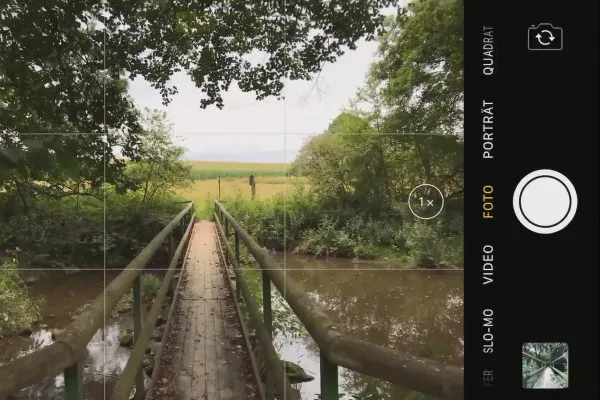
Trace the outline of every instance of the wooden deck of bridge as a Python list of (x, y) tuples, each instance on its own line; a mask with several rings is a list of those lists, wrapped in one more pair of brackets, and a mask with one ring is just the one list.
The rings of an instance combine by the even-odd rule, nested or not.
[(224, 275), (219, 254), (214, 223), (207, 221), (200, 221), (194, 225), (186, 261), (186, 284), (179, 295), (181, 299), (179, 320), (180, 324), (172, 358), (172, 368), (178, 371), (176, 381), (180, 400), (208, 399), (215, 400), (247, 399), (246, 386), (248, 379), (243, 370), (243, 364), (246, 353), (239, 344), (241, 335), (239, 323), (236, 323), (231, 291)]

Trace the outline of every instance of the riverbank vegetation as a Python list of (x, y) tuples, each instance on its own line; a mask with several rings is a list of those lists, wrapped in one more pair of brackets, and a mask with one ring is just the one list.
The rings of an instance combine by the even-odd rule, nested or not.
[[(287, 185), (286, 194), (280, 192), (267, 199), (252, 201), (246, 196), (240, 195), (226, 200), (226, 207), (247, 229), (254, 238), (269, 249), (279, 251), (286, 249), (305, 254), (366, 258), (390, 257), (410, 260), (416, 267), (432, 267), (442, 265), (462, 267), (462, 176), (455, 163), (461, 158), (462, 145), (453, 138), (439, 137), (419, 138), (416, 143), (413, 137), (391, 137), (383, 135), (358, 135), (332, 131), (321, 136), (322, 141), (308, 143), (296, 164), (307, 181), (299, 185)], [(415, 165), (426, 151), (427, 162), (436, 160), (436, 167), (427, 180), (442, 190), (445, 196), (443, 212), (433, 221), (418, 220), (408, 208), (408, 196), (412, 188), (423, 182), (423, 172)], [(424, 145), (420, 153), (419, 146), (421, 141), (431, 145), (426, 149)], [(340, 169), (333, 167), (345, 163), (349, 168)], [(446, 166), (440, 162), (444, 156), (449, 157)], [(400, 164), (395, 157), (403, 157), (405, 161)], [(379, 163), (370, 168), (368, 163)], [(379, 154), (379, 160), (374, 160), (375, 154)], [(349, 118), (345, 113), (340, 119)], [(432, 144), (440, 147), (433, 150)]]
[(14, 253), (9, 252), (5, 255), (5, 259), (0, 272), (0, 338), (10, 335), (17, 334), (25, 327), (31, 327), (35, 321), (39, 319), (39, 311), (44, 299), (34, 298), (30, 297), (17, 269), (17, 261)]
[[(176, 188), (187, 185), (192, 181), (189, 170), (179, 159), (184, 149), (174, 145), (166, 128), (162, 126), (164, 115), (148, 111), (148, 115), (153, 119), (141, 135), (144, 140), (138, 151), (137, 159), (122, 163), (118, 182), (104, 179), (102, 160), (91, 159), (98, 163), (93, 171), (90, 165), (75, 165), (71, 168), (61, 163), (60, 154), (50, 152), (46, 145), (54, 142), (51, 138), (38, 137), (14, 142), (4, 152), (3, 160), (12, 167), (3, 171), (0, 183), (0, 204), (2, 208), (0, 235), (1, 250), (21, 248), (17, 256), (21, 270), (46, 268), (67, 269), (113, 268), (124, 267), (182, 208), (172, 193)], [(47, 157), (47, 168), (38, 162), (40, 155)], [(79, 157), (65, 155), (69, 162), (75, 163)], [(108, 162), (107, 168), (116, 166), (116, 162)]]
[[(183, 207), (174, 191), (193, 182), (191, 168), (179, 160), (185, 149), (174, 143), (164, 113), (147, 110), (140, 117), (144, 131), (138, 135), (144, 140), (137, 146), (135, 158), (106, 160), (94, 150), (89, 154), (72, 154), (64, 148), (85, 142), (85, 137), (75, 135), (60, 137), (49, 135), (30, 135), (22, 137), (17, 134), (5, 134), (1, 137), (3, 147), (0, 158), (3, 167), (0, 174), (0, 220), (0, 286), (3, 290), (0, 310), (8, 310), (0, 316), (0, 336), (31, 327), (39, 308), (35, 300), (29, 297), (24, 283), (47, 274), (109, 268), (124, 268)], [(168, 255), (167, 249), (161, 249), (148, 266), (164, 268)], [(147, 276), (143, 281), (146, 291), (152, 292), (155, 282)], [(111, 168), (115, 174), (109, 179)]]
[[(253, 201), (242, 195), (227, 199), (227, 208), (263, 246), (275, 250), (287, 250), (316, 255), (370, 258), (390, 257), (407, 260), (415, 267), (463, 267), (463, 143), (462, 138), (463, 116), (463, 10), (461, 0), (415, 2), (384, 22), (384, 32), (379, 37), (379, 59), (371, 66), (364, 85), (348, 108), (338, 115), (324, 132), (306, 143), (288, 170), (290, 174), (305, 179), (301, 185), (286, 185), (285, 194), (278, 193), (270, 198)], [(435, 218), (425, 220), (417, 218), (410, 210), (408, 204), (411, 191), (425, 182), (440, 189), (445, 205)]]
[[(82, 4), (48, 1), (45, 7), (30, 7), (17, 3), (1, 7), (2, 32), (0, 44), (0, 268), (5, 269), (7, 252), (19, 248), (17, 262), (21, 271), (29, 268), (74, 269), (124, 266), (182, 206), (173, 202), (172, 191), (178, 187), (189, 187), (198, 176), (211, 176), (179, 161), (183, 151), (171, 143), (166, 122), (158, 113), (141, 113), (128, 93), (128, 82), (139, 76), (159, 91), (166, 106), (177, 91), (169, 82), (174, 72), (185, 71), (204, 96), (199, 107), (224, 107), (223, 95), (235, 81), (242, 92), (253, 92), (258, 100), (281, 95), (285, 78), (309, 80), (328, 62), (333, 62), (363, 37), (372, 38), (384, 19), (379, 11), (390, 3), (384, 0), (374, 0), (354, 5), (351, 14), (325, 5), (319, 0), (307, 0), (292, 8), (281, 3), (254, 2), (251, 8), (243, 3), (212, 7), (208, 15), (203, 4), (174, 5), (168, 2), (93, 2)], [(271, 54), (268, 62), (251, 63), (247, 56), (258, 52)], [(286, 35), (273, 34), (272, 27), (287, 26)], [(8, 281), (9, 272), (0, 271), (0, 279)], [(113, 45), (107, 54), (106, 40), (109, 36)], [(237, 21), (234, 28), (226, 21)]]

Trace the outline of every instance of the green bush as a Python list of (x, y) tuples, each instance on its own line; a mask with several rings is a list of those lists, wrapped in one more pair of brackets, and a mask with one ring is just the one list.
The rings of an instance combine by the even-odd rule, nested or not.
[(2, 265), (0, 265), (0, 337), (16, 334), (25, 329), (30, 328), (35, 321), (40, 317), (39, 311), (43, 300), (30, 297), (18, 273), (16, 259), (11, 258)]
[(278, 194), (269, 199), (254, 202), (241, 196), (226, 200), (225, 206), (227, 210), (240, 222), (259, 244), (272, 250), (280, 251), (285, 248), (303, 254), (365, 258), (376, 258), (381, 251), (381, 247), (387, 246), (397, 250), (397, 231), (390, 227), (383, 221), (364, 220), (360, 217), (343, 215), (336, 210), (331, 211), (326, 203), (320, 202), (311, 194), (299, 189), (286, 195)]
[(406, 204), (398, 204), (376, 217), (361, 209), (341, 209), (334, 206), (331, 202), (305, 190), (298, 188), (285, 195), (279, 194), (269, 199), (253, 201), (240, 196), (225, 200), (225, 207), (263, 247), (278, 251), (285, 249), (304, 254), (372, 259), (386, 256), (403, 260), (408, 255), (414, 267), (430, 267), (445, 263), (451, 266), (462, 266), (463, 227), (461, 204), (451, 204), (449, 209), (433, 220), (422, 221), (415, 218), (410, 212)]
[(184, 206), (171, 197), (157, 197), (142, 203), (140, 193), (116, 194), (114, 190), (107, 190), (105, 197), (98, 198), (91, 196), (78, 198), (68, 197), (58, 200), (50, 200), (38, 199), (30, 204), (29, 215), (22, 213), (12, 214), (0, 227), (0, 248), (9, 248), (18, 247), (22, 249), (18, 256), (21, 268), (103, 268), (105, 259), (104, 249), (106, 245), (106, 264), (108, 268), (123, 267), (161, 231)]
[(158, 292), (162, 283), (162, 279), (157, 276), (152, 274), (145, 274), (141, 276), (141, 288), (143, 296), (150, 296), (155, 297)]

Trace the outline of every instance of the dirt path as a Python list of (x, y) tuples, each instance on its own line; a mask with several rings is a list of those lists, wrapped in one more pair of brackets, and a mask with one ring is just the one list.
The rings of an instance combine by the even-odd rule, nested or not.
[(185, 286), (179, 296), (179, 308), (165, 353), (153, 399), (212, 400), (243, 400), (255, 398), (255, 384), (248, 368), (249, 363), (230, 292), (219, 260), (214, 222), (202, 221), (194, 225), (188, 254), (185, 278)]

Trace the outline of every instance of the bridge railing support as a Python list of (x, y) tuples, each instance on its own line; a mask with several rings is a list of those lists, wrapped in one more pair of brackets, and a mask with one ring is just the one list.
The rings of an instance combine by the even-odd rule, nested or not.
[(65, 393), (64, 394), (66, 400), (84, 400), (83, 384), (83, 380), (82, 367), (81, 362), (77, 362), (72, 365), (64, 370)]
[[(240, 264), (240, 251), (239, 240), (239, 236), (237, 232), (234, 233), (235, 257), (235, 264), (238, 268)], [(241, 291), (239, 285), (236, 285), (236, 296), (238, 300), (238, 301), (242, 299), (241, 295)], [(239, 271), (237, 272), (234, 271), (235, 274), (238, 275)]]
[[(140, 342), (142, 333), (142, 304), (141, 281), (139, 276), (134, 280), (133, 291), (133, 307), (134, 329), (134, 343), (137, 344)], [(135, 382), (136, 392), (133, 400), (143, 400), (144, 396), (144, 377), (142, 368), (139, 368), (135, 376)]]
[(326, 400), (335, 400), (339, 399), (338, 369), (338, 366), (327, 359), (327, 355), (322, 351), (320, 351), (320, 377), (321, 399)]
[[(291, 386), (283, 370), (281, 361), (277, 355), (272, 340), (272, 313), (269, 312), (270, 317), (265, 317), (261, 316), (260, 309), (255, 300), (247, 282), (243, 275), (238, 263), (239, 257), (235, 255), (228, 240), (224, 227), (221, 223), (218, 214), (215, 212), (215, 221), (218, 232), (229, 258), (232, 262), (233, 269), (236, 279), (236, 291), (239, 291), (244, 304), (248, 313), (251, 327), (254, 329), (257, 338), (265, 354), (265, 372), (266, 384), (261, 387), (261, 393), (265, 393), (266, 400), (272, 400), (274, 395), (275, 390), (282, 394), (286, 400), (301, 400), (296, 392)], [(269, 289), (266, 302), (270, 302), (270, 285)], [(266, 318), (270, 318), (269, 328), (267, 327)], [(259, 375), (257, 384), (261, 385)], [(238, 243), (238, 255), (239, 253), (239, 241)], [(266, 291), (264, 285), (262, 291)], [(265, 300), (263, 299), (263, 307)]]
[[(183, 249), (192, 229), (194, 220), (194, 204), (190, 202), (126, 267), (105, 289), (103, 293), (94, 299), (88, 308), (71, 323), (54, 343), (0, 366), (0, 400), (47, 377), (52, 377), (64, 372), (65, 387), (63, 396), (67, 400), (84, 400), (83, 379), (81, 358), (89, 342), (97, 331), (104, 328), (104, 321), (110, 318), (112, 310), (123, 296), (133, 288), (134, 336), (135, 344), (123, 373), (115, 386), (111, 400), (128, 400), (134, 383), (136, 387), (135, 400), (144, 398), (144, 379), (141, 365), (148, 343)], [(142, 304), (140, 282), (140, 275), (147, 264), (166, 240), (171, 241), (173, 231), (179, 227), (186, 228), (177, 248), (174, 252), (170, 265), (146, 319), (142, 322)]]
[[(269, 339), (272, 343), (273, 335), (273, 324), (271, 294), (271, 284), (270, 280), (267, 275), (263, 271), (261, 275), (262, 281), (263, 310), (264, 325), (269, 336)], [(266, 374), (266, 389), (267, 399), (270, 400), (274, 398), (273, 387), (274, 389), (273, 380), (273, 374)]]
[[(241, 293), (248, 310), (250, 321), (257, 334), (261, 347), (266, 350), (267, 365), (266, 374), (274, 377), (274, 382), (279, 393), (285, 392), (285, 399), (297, 399), (297, 394), (290, 389), (288, 394), (289, 382), (281, 370), (280, 361), (274, 349), (271, 336), (272, 313), (266, 309), (270, 304), (270, 283), (274, 285), (320, 349), (321, 395), (322, 400), (338, 400), (338, 367), (343, 367), (403, 387), (407, 388), (445, 400), (462, 400), (464, 396), (463, 369), (458, 367), (427, 359), (414, 356), (357, 339), (338, 330), (326, 312), (319, 307), (284, 271), (265, 249), (260, 246), (225, 209), (219, 201), (215, 201), (215, 218), (218, 231), (231, 261), (235, 259), (234, 270), (236, 277), (236, 284), (240, 286)], [(260, 267), (263, 283), (264, 321), (260, 314), (239, 265), (239, 257), (234, 256), (221, 220), (228, 227), (232, 228), (238, 241), (242, 242), (255, 259)], [(268, 295), (266, 282), (269, 282)]]

